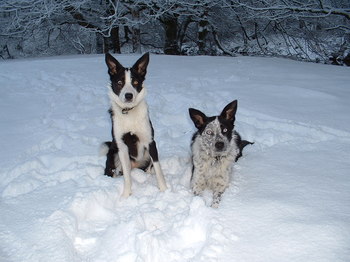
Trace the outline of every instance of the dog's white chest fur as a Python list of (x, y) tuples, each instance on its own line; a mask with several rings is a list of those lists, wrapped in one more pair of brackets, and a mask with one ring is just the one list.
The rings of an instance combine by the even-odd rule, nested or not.
[(205, 189), (213, 190), (213, 198), (212, 207), (218, 207), (221, 197), (221, 195), (229, 185), (232, 166), (236, 158), (239, 153), (239, 149), (235, 142), (235, 137), (232, 138), (229, 144), (227, 153), (223, 156), (213, 156), (209, 151), (204, 149), (208, 146), (206, 140), (202, 138), (199, 134), (194, 140), (192, 146), (192, 152), (193, 154), (192, 159), (194, 168), (191, 181), (191, 186), (193, 190), (196, 195), (200, 195)]
[(201, 178), (194, 178), (193, 181), (200, 179), (205, 180), (205, 184), (209, 189), (214, 190), (216, 186), (217, 180), (224, 181), (225, 187), (228, 186), (229, 181), (229, 177), (232, 166), (236, 157), (239, 152), (239, 150), (234, 142), (234, 138), (232, 138), (229, 148), (230, 148), (227, 155), (223, 157), (214, 157), (209, 154), (203, 149), (203, 145), (202, 136), (197, 136), (192, 145), (193, 159), (193, 163), (195, 168), (199, 172), (195, 172), (195, 176), (201, 176)]
[(149, 143), (152, 141), (152, 130), (148, 114), (148, 107), (146, 101), (141, 101), (136, 107), (126, 113), (127, 114), (123, 113), (118, 105), (112, 102), (113, 114), (113, 122), (115, 123), (114, 127), (114, 135), (117, 141), (117, 145), (119, 141), (120, 143), (124, 134), (129, 133), (136, 135), (139, 139), (139, 148), (148, 148)]

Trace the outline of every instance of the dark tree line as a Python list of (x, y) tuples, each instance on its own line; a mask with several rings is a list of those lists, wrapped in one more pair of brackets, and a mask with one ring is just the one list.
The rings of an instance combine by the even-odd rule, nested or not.
[(338, 64), (348, 63), (350, 48), (350, 0), (309, 0), (305, 1), (283, 0), (241, 0), (84, 0), (1, 0), (0, 5), (0, 54), (2, 58), (80, 53), (127, 52), (142, 52), (146, 50), (167, 54), (180, 55), (272, 55), (285, 56), (312, 61), (331, 62)]

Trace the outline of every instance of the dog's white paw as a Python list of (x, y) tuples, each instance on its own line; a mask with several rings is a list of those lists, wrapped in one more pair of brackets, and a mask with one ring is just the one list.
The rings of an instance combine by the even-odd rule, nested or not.
[(159, 188), (161, 192), (163, 192), (167, 190), (169, 188), (165, 185), (167, 184), (162, 184), (164, 185), (160, 185)]
[(161, 193), (162, 192), (164, 192), (169, 188), (165, 187), (162, 187), (164, 188), (160, 188)]
[(219, 207), (219, 203), (213, 203), (212, 202), (211, 207), (217, 209)]
[(128, 190), (124, 190), (121, 196), (121, 199), (127, 199), (132, 193), (132, 192)]

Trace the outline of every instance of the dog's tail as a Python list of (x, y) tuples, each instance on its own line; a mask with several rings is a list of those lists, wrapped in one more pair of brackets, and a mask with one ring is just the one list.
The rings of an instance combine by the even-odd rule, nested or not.
[(242, 140), (239, 146), (241, 152), (242, 150), (243, 152), (243, 148), (248, 145), (250, 144), (251, 145), (255, 143), (253, 142), (251, 142), (246, 140)]
[(245, 146), (249, 145), (253, 145), (254, 143), (255, 142), (251, 142), (246, 140), (241, 140), (238, 146), (239, 148), (239, 153), (236, 157), (235, 162), (239, 161), (238, 160), (242, 155), (243, 150)]
[(102, 156), (106, 156), (108, 153), (111, 147), (112, 143), (113, 142), (108, 141), (103, 143), (102, 143), (99, 149), (99, 155)]

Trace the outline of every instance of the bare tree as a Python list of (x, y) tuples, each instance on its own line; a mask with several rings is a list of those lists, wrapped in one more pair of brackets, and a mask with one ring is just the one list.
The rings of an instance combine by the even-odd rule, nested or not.
[(0, 54), (4, 57), (12, 57), (17, 55), (54, 54), (77, 52), (81, 53), (92, 52), (141, 52), (143, 48), (149, 48), (166, 54), (245, 55), (253, 54), (264, 55), (280, 55), (313, 61), (326, 61), (331, 56), (334, 63), (345, 63), (350, 51), (350, 0), (310, 0), (306, 1), (288, 0), (177, 0), (66, 0), (1, 0), (0, 5)]
[[(255, 1), (225, 0), (225, 5), (236, 13), (241, 25), (241, 30), (245, 37), (245, 44), (251, 43), (255, 40), (262, 53), (270, 53), (269, 46), (278, 46), (271, 44), (275, 41), (282, 43), (289, 56), (311, 60), (315, 60), (315, 56), (319, 59), (326, 61), (331, 52), (338, 48), (343, 50), (342, 56), (346, 56), (350, 48), (349, 40), (350, 32), (350, 2), (342, 0), (335, 1), (319, 0), (300, 1), (290, 0), (265, 0)], [(326, 39), (332, 37), (332, 43)]]

